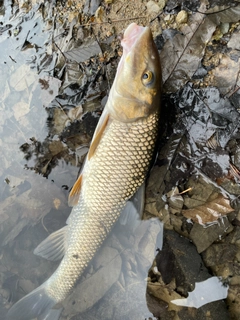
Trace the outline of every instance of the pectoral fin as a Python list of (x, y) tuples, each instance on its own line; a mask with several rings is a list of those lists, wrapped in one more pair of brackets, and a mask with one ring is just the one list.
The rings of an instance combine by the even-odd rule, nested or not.
[(82, 174), (80, 174), (80, 175), (75, 183), (72, 188), (70, 194), (69, 192), (68, 203), (69, 206), (73, 206), (77, 205), (79, 198), (81, 190), (82, 182)]
[(137, 191), (132, 197), (129, 201), (131, 201), (136, 209), (139, 215), (139, 218), (142, 219), (144, 210), (145, 198), (145, 191), (146, 187), (145, 182), (144, 182)]
[(35, 254), (51, 261), (56, 261), (61, 259), (64, 255), (67, 248), (67, 236), (68, 226), (66, 226), (62, 228), (51, 234), (44, 240), (40, 243), (34, 251), (34, 255)]
[(92, 156), (93, 156), (98, 145), (101, 139), (107, 125), (109, 120), (109, 114), (107, 110), (105, 108), (100, 118), (93, 137), (88, 154), (88, 160), (90, 160)]
[[(100, 118), (97, 126), (89, 149), (88, 154), (83, 167), (86, 165), (87, 161), (89, 161), (94, 154), (97, 147), (101, 139), (109, 120), (109, 114), (107, 110), (105, 108)], [(83, 169), (82, 170), (82, 172), (73, 186), (68, 198), (68, 204), (69, 206), (73, 206), (77, 205), (79, 198), (81, 190), (83, 173)]]
[[(142, 185), (132, 197), (127, 202), (121, 213), (120, 219), (120, 223), (123, 225), (127, 225), (132, 227), (134, 231), (137, 226), (138, 222), (140, 222), (142, 218), (144, 209), (145, 195), (145, 183), (142, 184)], [(137, 225), (132, 225), (135, 224)]]

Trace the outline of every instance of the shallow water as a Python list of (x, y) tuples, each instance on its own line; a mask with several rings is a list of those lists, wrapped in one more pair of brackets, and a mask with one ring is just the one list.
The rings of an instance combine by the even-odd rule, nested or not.
[[(79, 87), (68, 86), (60, 92), (61, 81), (54, 77), (54, 68), (57, 58), (51, 47), (52, 28), (46, 31), (48, 17), (37, 4), (34, 10), (21, 10), (12, 15), (9, 4), (5, 3), (7, 9), (2, 17), (4, 27), (0, 39), (2, 64), (1, 99), (1, 147), (4, 151), (1, 155), (1, 230), (0, 237), (2, 241), (1, 277), (2, 299), (1, 314), (5, 314), (10, 305), (18, 300), (49, 277), (57, 265), (33, 255), (33, 250), (48, 234), (64, 225), (71, 208), (67, 206), (68, 189), (73, 184), (79, 170), (74, 164), (81, 162), (83, 153), (68, 149), (68, 143), (72, 141), (73, 149), (76, 144), (84, 147), (90, 140), (99, 117), (100, 113), (90, 112), (79, 125), (78, 120), (84, 111), (80, 105), (78, 112), (71, 110), (81, 99)], [(128, 229), (118, 224), (89, 267), (79, 285), (63, 304), (64, 308), (60, 319), (71, 318), (78, 314), (77, 318), (91, 319), (97, 315), (98, 319), (137, 319), (151, 316), (146, 304), (146, 288), (148, 272), (156, 254), (156, 249), (161, 247), (162, 224), (157, 219), (141, 222), (137, 216), (131, 222), (132, 227)], [(101, 95), (97, 100), (99, 104), (96, 105), (96, 93), (92, 93), (88, 85), (89, 97), (84, 106), (85, 110), (98, 109), (101, 102)], [(79, 141), (74, 137), (84, 135)]]

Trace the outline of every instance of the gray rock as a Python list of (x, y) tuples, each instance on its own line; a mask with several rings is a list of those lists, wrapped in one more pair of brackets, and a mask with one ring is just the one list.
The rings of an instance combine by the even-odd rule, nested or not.
[(238, 30), (238, 32), (232, 34), (232, 36), (227, 45), (228, 48), (237, 49), (235, 50), (240, 50), (240, 43), (239, 39), (240, 35), (240, 30)]
[(200, 253), (206, 250), (214, 241), (219, 240), (224, 236), (233, 230), (233, 227), (229, 222), (227, 218), (223, 218), (218, 220), (218, 223), (205, 227), (199, 224), (195, 223), (192, 228), (190, 233), (190, 237), (196, 246), (199, 253)]

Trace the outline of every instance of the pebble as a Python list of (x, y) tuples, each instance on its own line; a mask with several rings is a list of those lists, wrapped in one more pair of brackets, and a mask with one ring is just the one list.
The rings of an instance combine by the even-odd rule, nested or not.
[(164, 21), (168, 24), (174, 23), (174, 16), (169, 14), (164, 17)]
[(156, 14), (160, 13), (161, 10), (158, 4), (154, 1), (151, 0), (147, 2), (146, 7), (147, 5), (147, 10), (149, 14)]
[(230, 279), (230, 283), (232, 286), (235, 285), (240, 285), (240, 276), (236, 276), (238, 275), (234, 276), (231, 278)]
[(223, 35), (227, 33), (228, 33), (230, 26), (230, 24), (228, 23), (221, 23), (220, 26), (220, 30)]
[(160, 10), (163, 10), (166, 4), (166, 0), (159, 0), (158, 3), (158, 4), (160, 8)]
[(177, 15), (176, 19), (176, 23), (181, 24), (187, 23), (188, 19), (188, 14), (185, 10), (181, 10)]
[(240, 50), (239, 35), (240, 33), (239, 32), (237, 33), (232, 34), (231, 38), (228, 43), (227, 46), (229, 48), (237, 50)]

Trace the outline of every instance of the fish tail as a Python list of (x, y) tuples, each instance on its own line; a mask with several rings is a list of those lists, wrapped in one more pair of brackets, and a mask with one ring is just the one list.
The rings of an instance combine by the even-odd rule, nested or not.
[(59, 316), (59, 312), (57, 316), (56, 310), (50, 310), (57, 302), (55, 299), (49, 296), (46, 290), (46, 282), (24, 297), (11, 307), (6, 316), (6, 320), (31, 320), (36, 318), (41, 319), (50, 319), (48, 315), (52, 315), (50, 320), (57, 320)]

